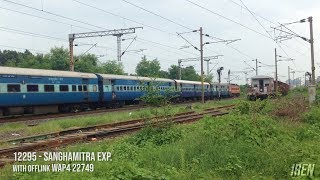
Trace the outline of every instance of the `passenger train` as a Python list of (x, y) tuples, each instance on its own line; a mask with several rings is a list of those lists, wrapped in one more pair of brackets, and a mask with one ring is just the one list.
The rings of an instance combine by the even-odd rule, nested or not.
[[(0, 67), (0, 116), (24, 114), (41, 114), (46, 113), (69, 112), (76, 110), (91, 108), (91, 109), (114, 106), (121, 106), (140, 101), (140, 97), (146, 93), (145, 88), (151, 86), (150, 82), (155, 82), (159, 83), (158, 88), (162, 94), (166, 89), (171, 88), (178, 95), (176, 100), (181, 101), (201, 98), (201, 82), (193, 81), (165, 79), (161, 78), (154, 79), (147, 77), (89, 73), (36, 69), (5, 67)], [(238, 85), (230, 84), (211, 84), (204, 82), (205, 99), (216, 99), (219, 95), (223, 98), (237, 96), (241, 93)]]

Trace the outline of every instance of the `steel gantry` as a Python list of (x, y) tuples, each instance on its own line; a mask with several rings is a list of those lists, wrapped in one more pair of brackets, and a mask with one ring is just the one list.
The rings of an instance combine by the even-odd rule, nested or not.
[(73, 44), (75, 39), (93, 37), (114, 36), (118, 37), (117, 38), (117, 55), (118, 61), (121, 61), (121, 53), (122, 55), (121, 48), (121, 36), (125, 34), (130, 34), (135, 33), (135, 30), (144, 27), (132, 27), (134, 28), (120, 29), (111, 30), (101, 31), (89, 32), (79, 33), (69, 34), (69, 40), (70, 58), (70, 71), (74, 71), (74, 66), (73, 47), (74, 46)]
[[(179, 77), (180, 81), (182, 77), (182, 70), (181, 63), (183, 62), (196, 61), (200, 61), (200, 58), (187, 58), (185, 59), (180, 59), (178, 60), (179, 72)], [(203, 57), (203, 60), (207, 62), (207, 74), (208, 76), (210, 72), (209, 69), (209, 64), (210, 60), (217, 59), (218, 59), (219, 56), (224, 56), (222, 55), (215, 55), (217, 56), (213, 56)]]

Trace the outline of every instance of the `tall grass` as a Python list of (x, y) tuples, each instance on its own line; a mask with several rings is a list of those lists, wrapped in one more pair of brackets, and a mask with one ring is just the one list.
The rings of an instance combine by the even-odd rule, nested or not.
[[(22, 179), (48, 179), (54, 177), (60, 179), (182, 179), (290, 179), (291, 165), (299, 163), (316, 164), (315, 178), (320, 178), (320, 172), (318, 168), (320, 164), (320, 118), (320, 107), (313, 106), (312, 110), (302, 115), (298, 125), (291, 125), (290, 117), (277, 118), (272, 112), (277, 109), (270, 101), (258, 102), (240, 102), (239, 107), (230, 114), (220, 117), (206, 117), (193, 125), (177, 125), (162, 129), (145, 129), (133, 135), (118, 139), (108, 140), (87, 144), (80, 144), (68, 147), (60, 151), (112, 151), (112, 162), (95, 162), (95, 172), (78, 174), (65, 172), (61, 173), (14, 173), (13, 177)], [(12, 177), (12, 173), (9, 166), (0, 171), (3, 177)], [(35, 162), (40, 164), (45, 162)]]

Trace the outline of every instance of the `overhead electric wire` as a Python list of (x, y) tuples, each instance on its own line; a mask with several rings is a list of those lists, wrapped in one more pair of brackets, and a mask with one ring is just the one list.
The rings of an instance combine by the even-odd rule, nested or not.
[[(43, 34), (36, 33), (24, 31), (10, 28), (4, 27), (0, 27), (0, 31), (5, 31), (7, 32), (19, 34), (27, 36), (42, 38), (46, 39), (55, 40), (63, 42), (69, 42), (68, 40), (61, 38), (47, 35)], [(77, 43), (80, 45), (93, 45), (91, 44), (79, 42)], [(109, 47), (103, 46), (96, 46), (94, 47), (101, 48), (106, 48), (110, 49)]]
[(60, 38), (47, 35), (41, 34), (30, 32), (20, 30), (4, 27), (0, 27), (0, 29), (1, 31), (12, 32), (19, 34), (31, 36), (36, 37), (48, 39), (51, 39), (59, 41), (64, 41), (64, 42), (68, 40)]
[(245, 28), (262, 36), (270, 39), (273, 39), (271, 38), (270, 37), (255, 30), (241, 23), (231, 19), (225, 16), (213, 11), (214, 10), (211, 10), (201, 5), (190, 0), (183, 0), (186, 1), (200, 8), (205, 10), (222, 18), (229, 21), (239, 25)]
[(152, 29), (166, 33), (168, 33), (172, 35), (174, 35), (174, 34), (160, 29), (153, 26), (148, 25), (134, 20), (130, 19), (120, 15), (107, 11), (98, 7), (96, 7), (92, 5), (76, 0), (71, 0), (75, 2), (91, 8), (95, 9), (108, 14), (121, 18), (128, 21), (136, 23), (143, 26), (148, 27)]
[(67, 25), (69, 26), (76, 27), (83, 29), (88, 29), (86, 30), (94, 31), (94, 29), (87, 28), (85, 27), (72, 24), (63, 22), (61, 21), (56, 20), (43, 17), (27, 13), (24, 12), (11, 9), (2, 7), (0, 7), (0, 9), (2, 9), (13, 12), (29, 16), (38, 18), (43, 19), (45, 20), (54, 22)]
[(147, 9), (142, 7), (138, 5), (133, 3), (126, 0), (121, 0), (124, 2), (140, 9), (154, 15), (159, 17), (163, 19), (179, 26), (187, 29), (192, 30), (192, 28), (186, 26), (174, 21), (163, 16)]
[(29, 48), (25, 48), (13, 46), (5, 45), (0, 44), (1, 47), (12, 48), (17, 49), (26, 50), (42, 53), (47, 53), (49, 52), (45, 51)]
[[(83, 5), (97, 10), (105, 13), (108, 14), (121, 18), (125, 20), (139, 24), (150, 28), (167, 34), (172, 35), (175, 37), (176, 37), (176, 35), (170, 32), (165, 31), (155, 27), (130, 19), (120, 15), (107, 11), (98, 7), (85, 3), (78, 0), (71, 0), (73, 1)], [(187, 51), (182, 50), (172, 46), (157, 42), (156, 42), (139, 37), (137, 37), (137, 41), (142, 41), (140, 40), (147, 42), (154, 44), (155, 44), (171, 49), (177, 49), (175, 50), (179, 51), (190, 54), (194, 54)]]
[(15, 2), (8, 0), (2, 0), (2, 1), (13, 4), (23, 7), (34, 10), (48, 14), (61, 18), (77, 22), (83, 24), (85, 24), (89, 26), (95, 27), (100, 30), (102, 29), (106, 29), (105, 27), (97, 26), (93, 24), (89, 23), (76, 19), (71, 18), (58, 14), (48, 11), (41, 9), (40, 9), (33, 7), (23, 4)]
[[(286, 55), (286, 56), (290, 56), (288, 54), (283, 48), (276, 40), (272, 38), (272, 36), (262, 24), (258, 19), (256, 16), (258, 16), (246, 6), (242, 0), (239, 1), (241, 2), (243, 6), (239, 5), (243, 8), (244, 5), (244, 7), (253, 17), (258, 23), (265, 31), (270, 37), (277, 45)], [(293, 61), (294, 66), (296, 66), (296, 65)], [(272, 21), (267, 20), (270, 22)], [(232, 0), (230, 1), (234, 2)], [(275, 24), (274, 22), (273, 24)]]
[[(238, 3), (233, 0), (228, 0), (242, 8), (246, 8), (248, 12), (252, 13), (268, 22), (275, 25), (279, 25), (277, 23), (273, 22), (270, 20), (258, 14), (257, 13), (250, 10), (250, 11), (247, 9), (248, 8)], [(293, 48), (287, 45), (282, 43), (282, 45), (286, 46), (287, 48), (291, 49), (300, 54), (304, 54), (302, 53), (296, 49)], [(304, 46), (306, 46), (306, 45), (301, 43), (300, 41), (296, 40), (296, 41)], [(281, 47), (281, 45), (279, 44), (277, 45)], [(299, 22), (298, 20), (297, 22), (293, 22), (295, 23)], [(291, 23), (286, 23), (289, 24), (293, 24)], [(282, 51), (284, 51), (283, 48)], [(242, 0), (241, 2), (243, 3)], [(286, 53), (285, 51), (284, 53)]]

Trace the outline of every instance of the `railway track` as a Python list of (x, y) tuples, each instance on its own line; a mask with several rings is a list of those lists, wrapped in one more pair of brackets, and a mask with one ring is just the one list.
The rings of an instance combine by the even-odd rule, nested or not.
[[(0, 117), (0, 124), (18, 122), (25, 122), (44, 121), (53, 120), (66, 118), (71, 117), (81, 117), (91, 115), (99, 115), (110, 112), (126, 111), (140, 109), (145, 107), (146, 106), (136, 105), (131, 105), (120, 108), (110, 109), (101, 109), (85, 111), (74, 112), (66, 113), (43, 114), (35, 115), (29, 114), (31, 115), (25, 114), (26, 115), (8, 116)], [(194, 103), (199, 101), (191, 101), (187, 102), (177, 103), (177, 105), (180, 105)], [(38, 123), (36, 123), (32, 123), (29, 125), (34, 125)], [(229, 98), (224, 99), (227, 100), (231, 98)]]
[(127, 106), (122, 108), (110, 109), (102, 109), (86, 111), (75, 112), (65, 113), (46, 114), (34, 115), (26, 115), (16, 116), (4, 117), (0, 118), (0, 124), (6, 123), (17, 122), (36, 121), (42, 121), (55, 119), (59, 119), (71, 117), (80, 117), (86, 115), (96, 114), (97, 115), (106, 113), (111, 112), (125, 111), (138, 109), (143, 108), (141, 105), (138, 105), (134, 106)]
[[(59, 147), (71, 144), (78, 142), (82, 142), (91, 141), (108, 137), (113, 137), (132, 132), (139, 130), (148, 125), (155, 126), (169, 122), (166, 118), (162, 117), (158, 117), (156, 122), (151, 120), (149, 123), (146, 119), (139, 119), (108, 124), (93, 126), (82, 128), (71, 129), (58, 132), (26, 137), (17, 139), (14, 139), (2, 142), (3, 143), (7, 143), (14, 144), (14, 146), (6, 148), (0, 149), (0, 166), (3, 166), (7, 163), (13, 162), (13, 153), (16, 152), (39, 151), (48, 150)], [(215, 108), (206, 109), (203, 113), (197, 113), (193, 111), (184, 113), (180, 113), (173, 116), (169, 119), (174, 123), (188, 123), (193, 122), (199, 120), (205, 116), (219, 116), (224, 115), (229, 113), (220, 110), (228, 110), (234, 108), (234, 105), (228, 105)]]

